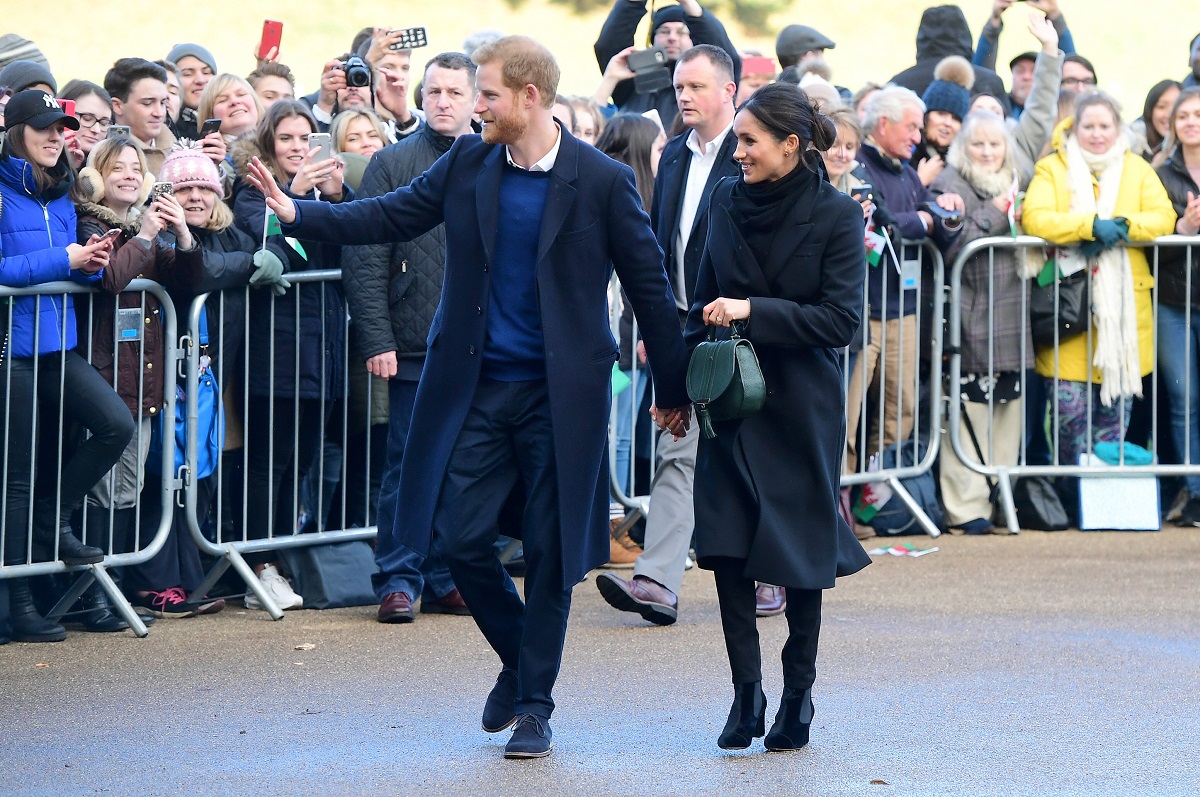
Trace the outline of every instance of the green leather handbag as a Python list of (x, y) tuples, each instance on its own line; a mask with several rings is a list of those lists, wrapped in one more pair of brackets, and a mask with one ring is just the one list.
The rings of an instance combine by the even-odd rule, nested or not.
[(692, 353), (688, 368), (686, 381), (689, 397), (696, 407), (701, 430), (706, 438), (716, 437), (712, 422), (749, 417), (762, 408), (766, 397), (766, 386), (758, 359), (751, 342), (741, 337), (737, 323), (731, 327), (731, 336), (729, 340), (716, 341), (716, 327), (710, 327), (707, 341), (700, 343)]

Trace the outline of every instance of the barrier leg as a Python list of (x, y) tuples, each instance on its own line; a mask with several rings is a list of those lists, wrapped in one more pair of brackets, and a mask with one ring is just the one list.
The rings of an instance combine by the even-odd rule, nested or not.
[(892, 477), (887, 480), (895, 495), (899, 497), (916, 521), (926, 532), (932, 538), (940, 537), (941, 531), (932, 521), (908, 491), (902, 485), (898, 478)]
[(45, 617), (52, 622), (58, 622), (91, 585), (95, 579), (96, 570), (103, 570), (102, 566), (89, 566), (60, 599)]
[(636, 524), (641, 519), (647, 516), (648, 512), (648, 498), (642, 498), (634, 497), (632, 500), (634, 506), (627, 509), (626, 515), (618, 526), (614, 529), (614, 533), (617, 537), (626, 532)]
[(148, 629), (114, 581), (103, 566), (95, 565), (92, 571), (96, 581), (108, 596), (112, 609), (127, 623), (138, 638), (145, 638), (148, 634)]
[(1001, 503), (1004, 513), (1006, 525), (1011, 534), (1019, 534), (1020, 529), (1015, 510), (1015, 505), (1012, 490), (1011, 481), (1007, 471), (999, 473), (999, 485), (1000, 489)]
[[(229, 547), (225, 552), (225, 561), (234, 569), (247, 585), (249, 591), (254, 593), (263, 607), (274, 620), (283, 620), (284, 612), (278, 608), (273, 599), (266, 591), (261, 581), (255, 574), (238, 551)], [(221, 573), (214, 568), (218, 578)], [(210, 578), (215, 584), (215, 580), (210, 573)]]

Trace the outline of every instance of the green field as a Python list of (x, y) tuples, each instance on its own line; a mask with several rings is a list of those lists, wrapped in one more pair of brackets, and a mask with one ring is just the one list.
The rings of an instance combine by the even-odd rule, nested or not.
[[(187, 4), (135, 0), (88, 2), (73, 0), (55, 3), (6, 0), (2, 27), (36, 41), (47, 55), (60, 84), (75, 76), (99, 81), (112, 61), (121, 56), (162, 57), (178, 41), (195, 41), (210, 47), (222, 69), (244, 74), (253, 68), (253, 54), (264, 17), (285, 23), (281, 60), (293, 67), (305, 92), (315, 89), (324, 60), (344, 52), (358, 29), (373, 24), (391, 27), (426, 25), (430, 32), (430, 53), (459, 48), (466, 33), (486, 26), (531, 35), (549, 45), (562, 61), (564, 92), (590, 94), (600, 76), (591, 50), (604, 13), (579, 18), (541, 0), (529, 0), (516, 12), (501, 0), (436, 0), (308, 2), (281, 3), (258, 0), (212, 0)], [(1180, 79), (1187, 73), (1187, 45), (1200, 28), (1194, 3), (1177, 0), (1153, 0), (1145, 6), (1112, 0), (1060, 0), (1080, 51), (1095, 63), (1101, 86), (1116, 95), (1127, 109), (1127, 118), (1139, 116), (1146, 89), (1164, 77)], [(837, 83), (856, 89), (865, 80), (883, 81), (914, 62), (916, 28), (922, 10), (932, 3), (897, 0), (805, 0), (773, 18), (778, 27), (793, 22), (813, 25), (840, 44), (827, 55)], [(1018, 52), (1035, 48), (1036, 42), (1026, 31), (1019, 5), (1008, 12), (998, 60), (1002, 64)], [(964, 0), (961, 5), (975, 36), (989, 13), (991, 0)], [(731, 35), (738, 46), (760, 48), (773, 55), (773, 38), (749, 38), (736, 24), (729, 24)], [(999, 69), (1007, 82), (1007, 66)]]

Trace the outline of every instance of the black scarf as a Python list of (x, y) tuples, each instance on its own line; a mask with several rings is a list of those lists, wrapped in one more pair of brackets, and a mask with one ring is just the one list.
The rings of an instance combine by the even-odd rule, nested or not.
[(821, 176), (813, 171), (802, 161), (786, 175), (773, 181), (748, 184), (743, 177), (736, 182), (731, 192), (732, 215), (748, 245), (761, 264), (765, 261), (774, 234), (787, 214), (794, 206), (800, 193), (809, 190), (817, 190)]

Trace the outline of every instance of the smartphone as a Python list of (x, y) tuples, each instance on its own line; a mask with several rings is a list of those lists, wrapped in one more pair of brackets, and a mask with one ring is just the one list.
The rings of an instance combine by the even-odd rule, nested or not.
[(310, 150), (317, 149), (317, 154), (314, 155), (311, 162), (316, 163), (332, 158), (331, 139), (330, 133), (312, 133), (308, 135), (308, 142)]
[(75, 116), (76, 106), (75, 100), (67, 99), (57, 99), (57, 102), (62, 112), (69, 116)]
[(658, 67), (665, 67), (667, 60), (664, 48), (656, 46), (630, 53), (627, 58), (627, 64), (633, 72), (638, 73)]
[(635, 74), (634, 85), (636, 93), (651, 93), (672, 86), (671, 75), (666, 65), (667, 61), (665, 49), (661, 47), (652, 47), (642, 50), (634, 51), (627, 56), (627, 64)]
[(108, 127), (106, 135), (106, 139), (127, 138), (131, 138), (131, 129), (129, 126), (117, 125), (113, 124)]
[(200, 138), (203, 138), (212, 133), (219, 132), (222, 124), (222, 119), (211, 118), (205, 120), (199, 132)]
[(872, 199), (873, 185), (869, 184), (864, 184), (850, 188), (850, 196), (856, 201), (861, 202), (865, 199)]
[(153, 185), (150, 198), (151, 204), (162, 195), (173, 195), (174, 187), (172, 182), (160, 181), (156, 181)]
[(280, 21), (265, 20), (257, 54), (258, 60), (278, 59), (283, 25)]
[(122, 231), (120, 227), (110, 229), (100, 236), (100, 241), (113, 240), (120, 236)]
[(389, 35), (400, 34), (400, 39), (388, 46), (392, 50), (405, 50), (418, 48), (428, 46), (426, 27), (411, 27), (389, 31)]

